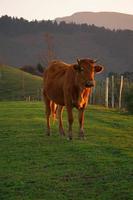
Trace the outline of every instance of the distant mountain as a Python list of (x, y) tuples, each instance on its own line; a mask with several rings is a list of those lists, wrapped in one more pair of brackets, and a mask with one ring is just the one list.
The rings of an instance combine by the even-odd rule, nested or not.
[(88, 23), (86, 24), (91, 25), (93, 24), (99, 27), (103, 27), (111, 29), (126, 29), (133, 30), (133, 15), (123, 14), (124, 13), (110, 12), (78, 12), (74, 14), (73, 15), (59, 18), (54, 19), (58, 22), (65, 21), (66, 23), (70, 23), (73, 22), (79, 24)]

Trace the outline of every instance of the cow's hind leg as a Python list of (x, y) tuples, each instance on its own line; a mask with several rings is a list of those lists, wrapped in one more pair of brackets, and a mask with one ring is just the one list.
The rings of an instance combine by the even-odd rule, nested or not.
[(73, 117), (72, 108), (70, 107), (65, 107), (67, 108), (68, 118), (69, 125), (68, 132), (68, 136), (69, 140), (72, 140), (72, 131)]
[(84, 122), (84, 109), (79, 109), (79, 130), (80, 128), (79, 133), (79, 137), (80, 139), (84, 139), (84, 132), (83, 128)]
[(58, 108), (57, 104), (54, 103), (56, 102), (51, 101), (50, 104), (51, 112), (53, 120), (54, 122), (56, 118), (57, 106)]
[(60, 135), (65, 136), (65, 133), (63, 128), (62, 117), (63, 108), (65, 107), (61, 106), (58, 105), (58, 111), (59, 125), (59, 129)]
[(51, 110), (50, 103), (51, 105), (50, 101), (44, 93), (44, 97), (45, 107), (46, 113), (47, 127), (47, 135), (50, 136), (50, 118)]

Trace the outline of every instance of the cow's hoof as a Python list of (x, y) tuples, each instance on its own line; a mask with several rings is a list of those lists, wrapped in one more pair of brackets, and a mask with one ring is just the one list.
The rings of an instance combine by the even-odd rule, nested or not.
[(50, 132), (47, 132), (46, 135), (49, 136), (51, 135)]
[(60, 130), (59, 132), (61, 136), (65, 136), (65, 134), (64, 130)]
[(65, 137), (65, 133), (59, 135), (63, 136), (61, 137)]
[(83, 135), (79, 135), (79, 139), (82, 140), (86, 140), (86, 137)]
[(66, 139), (70, 141), (71, 139), (72, 141), (72, 136), (71, 138), (70, 136)]

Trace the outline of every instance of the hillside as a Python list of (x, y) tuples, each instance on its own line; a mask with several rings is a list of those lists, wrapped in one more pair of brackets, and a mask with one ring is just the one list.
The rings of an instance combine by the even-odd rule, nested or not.
[(45, 32), (51, 35), (52, 39), (50, 42), (54, 53), (56, 58), (60, 59), (66, 62), (75, 62), (77, 58), (83, 58), (87, 57), (94, 58), (98, 58), (100, 63), (104, 65), (105, 69), (104, 73), (111, 71), (117, 72), (132, 71), (133, 61), (132, 57), (133, 47), (133, 31), (128, 30), (122, 31), (114, 31), (108, 30), (104, 28), (99, 28), (93, 25), (88, 27), (86, 24), (79, 25), (73, 24), (66, 24), (64, 21), (59, 24), (57, 22), (47, 21), (29, 21), (22, 19), (12, 18), (5, 16), (0, 19), (0, 63), (4, 63), (8, 65), (15, 66), (35, 65), (43, 60), (46, 54), (48, 45), (45, 39)]
[[(74, 125), (74, 137), (73, 141), (68, 141), (66, 137), (62, 138), (59, 136), (57, 123), (52, 124), (52, 134), (50, 137), (46, 136), (46, 118), (44, 118), (44, 113), (43, 104), (39, 102), (35, 103), (36, 102), (0, 102), (0, 153), (0, 199), (3, 200), (85, 200), (132, 200), (132, 161), (133, 153), (132, 149), (133, 131), (133, 117), (123, 113), (119, 113), (115, 110), (109, 110), (102, 107), (94, 106), (89, 106), (86, 111), (85, 116), (85, 124), (86, 140), (78, 140), (78, 134), (77, 113), (75, 110)], [(64, 111), (63, 119), (65, 127), (67, 131), (67, 116)]]
[(123, 14), (124, 13), (110, 12), (77, 12), (79, 13), (75, 13), (70, 16), (68, 16), (54, 19), (58, 22), (64, 21), (68, 23), (74, 22), (73, 23), (81, 24), (85, 23), (89, 25), (91, 25), (93, 24), (99, 27), (103, 27), (108, 28), (113, 30), (114, 29), (128, 29), (133, 30), (133, 15)]
[(20, 100), (28, 98), (30, 95), (31, 99), (34, 99), (41, 98), (41, 94), (42, 80), (40, 77), (34, 76), (28, 73), (22, 71), (16, 68), (2, 65), (0, 67), (0, 100)]

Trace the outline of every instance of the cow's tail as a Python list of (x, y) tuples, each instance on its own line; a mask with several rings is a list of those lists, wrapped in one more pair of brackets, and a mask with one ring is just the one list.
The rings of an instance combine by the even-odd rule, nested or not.
[(52, 100), (51, 102), (51, 106), (50, 104), (51, 108), (51, 111), (53, 122), (56, 120), (57, 108), (57, 104), (55, 104)]

